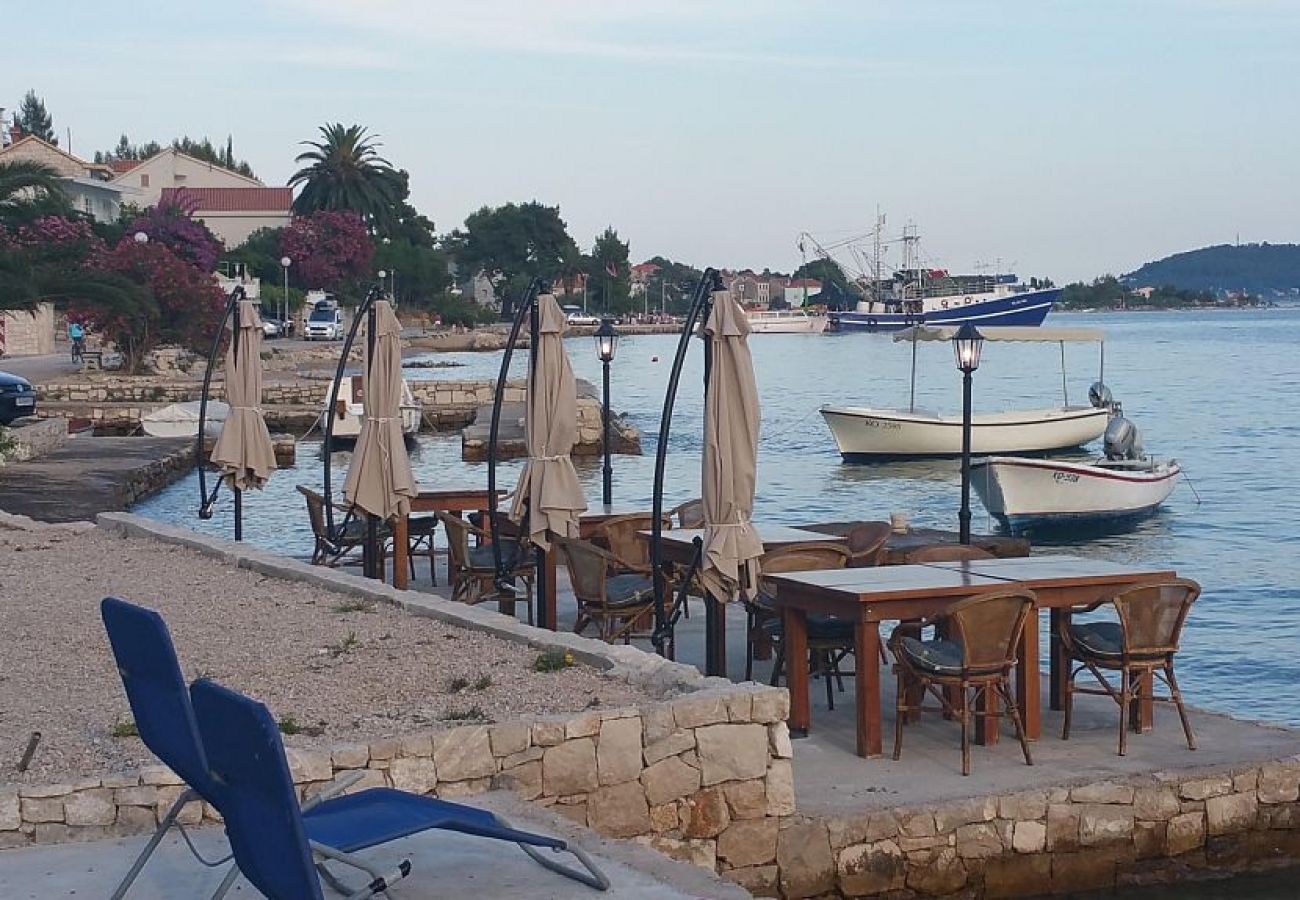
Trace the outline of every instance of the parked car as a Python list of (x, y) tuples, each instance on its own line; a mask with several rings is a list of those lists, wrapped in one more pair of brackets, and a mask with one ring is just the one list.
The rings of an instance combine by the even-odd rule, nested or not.
[(330, 301), (320, 301), (314, 307), (307, 320), (302, 338), (309, 340), (341, 340), (345, 335), (344, 319), (342, 311)]
[(276, 338), (285, 336), (285, 325), (278, 317), (264, 313), (261, 318), (263, 331), (266, 338)]
[(28, 380), (19, 376), (0, 371), (0, 425), (8, 425), (17, 418), (34, 415), (36, 407), (36, 391)]
[(579, 306), (563, 306), (562, 310), (566, 315), (567, 322), (571, 325), (580, 325), (597, 326), (601, 324), (601, 319), (597, 316), (587, 314)]

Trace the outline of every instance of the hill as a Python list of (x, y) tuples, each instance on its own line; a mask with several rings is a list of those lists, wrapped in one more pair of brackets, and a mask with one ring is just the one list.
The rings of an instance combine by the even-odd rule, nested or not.
[(1300, 291), (1300, 244), (1261, 244), (1219, 245), (1177, 254), (1146, 264), (1121, 279), (1130, 287), (1167, 286), (1194, 291), (1207, 291), (1215, 293), (1240, 292), (1266, 297)]

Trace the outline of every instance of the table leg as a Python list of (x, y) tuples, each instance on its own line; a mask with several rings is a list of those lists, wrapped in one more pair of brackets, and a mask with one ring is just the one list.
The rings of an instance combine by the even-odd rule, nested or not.
[[(1027, 741), (1035, 741), (1041, 737), (1041, 683), (1039, 655), (1039, 610), (1035, 606), (1028, 619), (1021, 638), (1015, 675), (1017, 700)], [(1055, 702), (1058, 685), (1055, 677), (1057, 661), (1054, 654), (1051, 690)], [(1053, 650), (1056, 650), (1056, 632), (1053, 626)], [(1053, 609), (1051, 618), (1055, 620), (1057, 611)]]
[(1000, 710), (1000, 701), (998, 696), (991, 687), (980, 693), (975, 710), (986, 714), (975, 716), (975, 743), (982, 745), (996, 745), (1000, 739), (1000, 718), (996, 715)]
[(1130, 727), (1135, 732), (1141, 733), (1152, 731), (1154, 723), (1154, 707), (1153, 694), (1155, 683), (1152, 670), (1146, 669), (1138, 677), (1138, 685), (1139, 693), (1130, 707)]
[(408, 588), (409, 563), (409, 524), (407, 516), (399, 515), (394, 522), (394, 557), (393, 586), (401, 591)]
[(558, 629), (557, 608), (557, 551), (553, 548), (547, 552), (539, 551), (542, 575), (537, 588), (538, 609), (537, 626), (554, 631)]
[(1063, 644), (1059, 637), (1063, 629), (1069, 627), (1070, 619), (1070, 610), (1053, 608), (1050, 612), (1050, 666), (1049, 670), (1050, 686), (1050, 708), (1057, 711), (1062, 710), (1065, 682), (1069, 674), (1069, 661), (1066, 657)]
[[(811, 724), (810, 689), (808, 667), (807, 622), (805, 612), (785, 606), (782, 611), (785, 648), (784, 658), (787, 672), (787, 688), (790, 695), (790, 715), (788, 724), (791, 732), (797, 736), (807, 736)], [(860, 670), (864, 667), (859, 663), (856, 668)]]
[[(879, 622), (869, 621), (862, 615), (855, 626), (855, 677), (857, 736), (857, 754), (863, 757), (877, 757), (882, 755), (881, 681), (879, 660), (880, 648)], [(798, 661), (803, 661), (802, 669), (806, 670), (806, 650), (800, 655), (795, 655), (791, 647), (791, 653), (787, 655), (787, 665), (795, 665)]]
[[(706, 618), (706, 675), (727, 677), (725, 606), (707, 593), (705, 598)], [(807, 652), (805, 648), (804, 655), (805, 660)]]

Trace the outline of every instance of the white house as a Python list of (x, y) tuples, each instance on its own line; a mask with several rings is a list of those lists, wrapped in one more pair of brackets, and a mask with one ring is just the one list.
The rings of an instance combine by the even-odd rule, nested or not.
[(75, 208), (91, 216), (96, 222), (111, 222), (118, 219), (123, 201), (135, 202), (131, 189), (111, 182), (112, 171), (106, 166), (86, 162), (35, 136), (29, 135), (20, 137), (15, 135), (12, 143), (0, 150), (0, 162), (31, 161), (45, 165), (55, 171), (61, 180), (64, 191)]
[(134, 202), (143, 209), (157, 205), (165, 189), (184, 188), (192, 189), (209, 188), (259, 188), (265, 186), (260, 180), (233, 172), (215, 164), (189, 156), (170, 147), (147, 159), (128, 167), (119, 162), (113, 163), (114, 174), (113, 183), (136, 190)]
[(278, 228), (290, 225), (293, 196), (290, 187), (216, 187), (194, 188), (164, 188), (160, 202), (171, 202), (181, 191), (188, 208), (193, 208), (193, 217), (205, 223), (217, 238), (229, 249), (239, 246), (254, 232), (263, 228)]
[(793, 279), (784, 288), (784, 299), (789, 306), (794, 307), (801, 306), (807, 298), (811, 298), (822, 291), (823, 283), (815, 279)]

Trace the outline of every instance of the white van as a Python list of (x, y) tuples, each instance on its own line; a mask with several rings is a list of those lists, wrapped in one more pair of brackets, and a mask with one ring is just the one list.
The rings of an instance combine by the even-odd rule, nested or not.
[(309, 315), (304, 328), (303, 338), (308, 341), (317, 340), (342, 340), (345, 335), (345, 329), (343, 313), (333, 300), (321, 300), (316, 303)]

